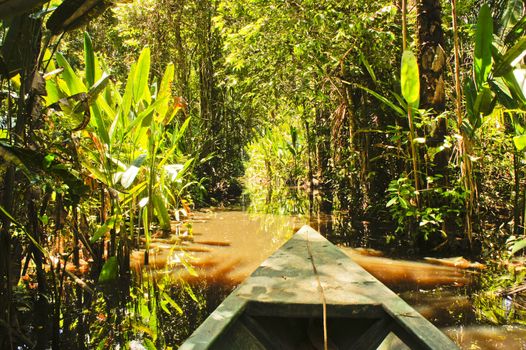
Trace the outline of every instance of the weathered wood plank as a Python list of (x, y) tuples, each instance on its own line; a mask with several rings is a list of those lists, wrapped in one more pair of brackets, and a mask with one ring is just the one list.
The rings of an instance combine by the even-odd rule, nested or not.
[[(321, 304), (315, 304), (297, 303), (293, 304), (287, 303), (276, 303), (249, 301), (245, 308), (250, 315), (259, 316), (296, 317), (313, 318), (319, 318), (323, 316), (323, 309)], [(347, 318), (366, 319), (371, 318), (376, 319), (386, 316), (383, 306), (379, 304), (363, 305), (337, 305), (329, 304), (327, 307), (327, 313), (332, 318)]]
[[(348, 318), (350, 328), (361, 320), (387, 317), (392, 319), (393, 329), (396, 335), (414, 349), (457, 349), (456, 345), (447, 337), (406, 303), (313, 229), (305, 226), (267, 260), (242, 284), (223, 303), (179, 349), (186, 350), (195, 349), (222, 348), (209, 346), (228, 329), (228, 315), (233, 317), (232, 323), (242, 313), (264, 316), (318, 318), (322, 317), (322, 298), (319, 288), (320, 283), (327, 303), (327, 318)], [(313, 268), (312, 261), (316, 268), (316, 274)], [(379, 330), (377, 335), (384, 335)]]
[(392, 326), (393, 320), (385, 318), (376, 321), (356, 342), (346, 344), (345, 349), (368, 350), (376, 350), (386, 337), (391, 331), (393, 327)]
[(265, 350), (269, 348), (262, 344), (246, 326), (243, 322), (237, 322), (232, 325), (227, 331), (222, 338), (219, 338), (217, 342), (216, 347), (220, 349), (239, 350)]
[(219, 341), (219, 338), (223, 335), (235, 324), (237, 320), (242, 314), (246, 305), (246, 300), (239, 299), (235, 295), (231, 294), (218, 307), (183, 344), (178, 348), (181, 350), (192, 350), (209, 349), (212, 344)]
[[(293, 345), (288, 342), (286, 337), (279, 333), (273, 332), (269, 332), (269, 328), (262, 324), (252, 317), (245, 314), (242, 318), (242, 322), (259, 341), (260, 343), (264, 345), (266, 349), (272, 349), (293, 350), (295, 349)], [(272, 326), (279, 326), (281, 332), (286, 329), (283, 325), (278, 323)]]

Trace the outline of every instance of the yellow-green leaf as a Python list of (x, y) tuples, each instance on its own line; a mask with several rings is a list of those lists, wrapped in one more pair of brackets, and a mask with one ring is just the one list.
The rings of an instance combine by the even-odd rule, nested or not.
[(150, 68), (150, 47), (145, 47), (141, 53), (137, 62), (134, 78), (134, 87), (133, 91), (134, 101), (137, 103), (141, 101), (146, 93), (150, 94), (149, 93), (148, 84)]
[(86, 81), (89, 87), (93, 86), (95, 79), (95, 56), (92, 43), (91, 38), (88, 33), (89, 32), (84, 32), (84, 37), (85, 71), (85, 75)]
[(514, 144), (518, 151), (521, 151), (525, 149), (526, 147), (526, 135), (521, 135), (519, 136), (515, 136), (513, 139)]
[(112, 255), (105, 263), (102, 268), (101, 272), (99, 276), (99, 282), (108, 282), (116, 279), (118, 274), (118, 264), (117, 257), (113, 256)]
[(404, 51), (402, 56), (401, 71), (401, 85), (402, 95), (409, 105), (415, 109), (418, 109), (420, 97), (420, 87), (419, 72), (418, 63), (416, 57), (411, 50)]
[(491, 51), (493, 39), (493, 20), (490, 8), (486, 3), (481, 8), (479, 13), (475, 35), (474, 61), (473, 63), (476, 87), (480, 89), (483, 83), (486, 82), (492, 67), (492, 53)]

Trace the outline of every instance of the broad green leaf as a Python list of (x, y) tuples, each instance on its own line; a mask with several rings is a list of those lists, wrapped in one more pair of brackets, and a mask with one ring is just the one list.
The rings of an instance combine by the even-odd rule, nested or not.
[(57, 85), (57, 83), (55, 79), (59, 79), (57, 78), (53, 79), (46, 80), (46, 89), (47, 95), (44, 97), (46, 106), (50, 106), (51, 104), (55, 103), (60, 100), (63, 96), (59, 93), (59, 89)]
[(142, 154), (133, 161), (133, 162), (122, 175), (121, 178), (121, 184), (126, 190), (132, 184), (136, 177), (139, 171), (140, 167), (143, 163), (146, 158), (146, 154)]
[(174, 72), (175, 72), (173, 63), (169, 63), (166, 68), (162, 78), (161, 83), (159, 90), (158, 95), (171, 95), (172, 90), (171, 86), (174, 80)]
[(520, 119), (516, 113), (511, 113), (511, 115), (510, 115), (513, 127), (516, 134), (517, 135), (521, 135), (525, 134), (525, 129), (522, 125), (520, 121)]
[(118, 264), (117, 257), (113, 256), (112, 256), (105, 262), (102, 268), (101, 272), (99, 276), (98, 282), (101, 283), (112, 281), (116, 279), (118, 275)]
[(125, 91), (122, 97), (121, 109), (122, 113), (121, 115), (123, 119), (122, 120), (122, 128), (127, 128), (130, 116), (130, 112), (132, 104), (133, 98), (133, 93), (135, 86), (136, 82), (134, 81), (135, 77), (136, 65), (134, 62), (131, 67), (127, 80)]
[(387, 202), (386, 207), (390, 207), (398, 202), (398, 197), (394, 197), (392, 198)]
[[(162, 104), (165, 99), (166, 98), (158, 98), (155, 102), (150, 105), (139, 114), (129, 125), (125, 133), (129, 133), (130, 132), (138, 125), (146, 126), (143, 120), (152, 115), (157, 107), (161, 104)], [(150, 123), (145, 123), (148, 124)]]
[(496, 78), (502, 76), (514, 68), (526, 54), (526, 36), (523, 36), (512, 48), (508, 49), (502, 58), (497, 64), (493, 74)]
[(165, 116), (164, 120), (162, 121), (163, 125), (167, 125), (171, 123), (173, 119), (181, 109), (181, 107), (179, 106), (174, 107), (176, 108), (168, 108), (169, 115)]
[(88, 100), (91, 102), (95, 101), (96, 99), (99, 95), (106, 87), (110, 81), (111, 76), (103, 72), (103, 76), (95, 83), (91, 84), (91, 87), (88, 92)]
[(102, 237), (111, 230), (114, 226), (116, 221), (116, 217), (111, 217), (111, 218), (95, 231), (94, 235), (90, 238), (90, 242), (93, 243), (100, 239)]
[(499, 102), (505, 107), (509, 109), (515, 109), (519, 108), (519, 101), (514, 99), (511, 91), (502, 77), (492, 79), (489, 83), (491, 88), (495, 93), (497, 97)]
[(184, 178), (183, 177), (190, 167), (194, 160), (194, 158), (191, 158), (187, 160), (183, 166), (183, 167), (177, 174), (176, 180), (180, 179)]
[(103, 69), (101, 66), (101, 62), (97, 56), (95, 54), (94, 61), (94, 80), (95, 82), (101, 78), (103, 74)]
[(174, 138), (173, 139), (173, 143), (177, 143), (182, 137), (187, 129), (191, 119), (191, 117), (188, 117), (183, 123), (176, 133)]
[(66, 97), (71, 96), (70, 92), (69, 92), (70, 90), (67, 84), (63, 79), (59, 78), (57, 79), (56, 80), (58, 90), (59, 88), (59, 93), (61, 93), (62, 97)]
[(134, 100), (137, 103), (141, 101), (146, 93), (150, 94), (149, 93), (148, 84), (150, 68), (150, 47), (145, 47), (142, 51), (137, 62), (136, 70), (134, 76), (134, 88), (133, 92)]
[(370, 89), (364, 86), (362, 86), (358, 84), (353, 85), (369, 93), (396, 112), (401, 116), (405, 116), (405, 114), (404, 110), (385, 97)]
[(95, 56), (91, 39), (88, 32), (84, 32), (84, 43), (85, 65), (85, 75), (87, 84), (89, 89), (94, 84), (95, 80)]
[(170, 228), (170, 217), (168, 211), (166, 207), (163, 199), (160, 195), (156, 194), (154, 194), (152, 200), (153, 198), (153, 202), (156, 214), (160, 225), (163, 230), (169, 230)]
[(188, 117), (184, 122), (182, 126), (173, 134), (172, 141), (172, 146), (168, 151), (163, 153), (163, 157), (161, 161), (157, 167), (162, 168), (167, 161), (170, 160), (175, 151), (179, 148), (179, 144), (178, 143), (181, 138), (184, 134), (188, 126), (191, 119), (191, 117)]
[(64, 69), (62, 73), (62, 77), (65, 82), (67, 86), (69, 91), (67, 91), (68, 95), (74, 95), (83, 92), (87, 91), (86, 87), (80, 78), (76, 74), (71, 67), (65, 58), (61, 53), (57, 52), (56, 54), (56, 58), (58, 65)]
[(514, 96), (520, 98), (521, 101), (525, 102), (526, 92), (526, 69), (514, 69), (513, 72), (508, 73), (504, 77), (506, 84), (510, 89), (510, 90)]
[(110, 140), (107, 127), (106, 128), (106, 123), (101, 112), (99, 107), (98, 107), (97, 103), (91, 105), (91, 114), (94, 118), (96, 125), (97, 136), (106, 144), (108, 145), (110, 144)]
[[(96, 100), (96, 103), (99, 109), (104, 115), (105, 124), (108, 125), (111, 120), (112, 117), (117, 114), (117, 111), (116, 111), (109, 105), (107, 100), (101, 95), (100, 94)], [(110, 103), (113, 101), (109, 101)]]
[(518, 151), (521, 151), (525, 149), (526, 147), (526, 135), (518, 135), (520, 136), (515, 136), (513, 139), (514, 144)]
[(519, 19), (512, 29), (509, 31), (504, 40), (504, 41), (506, 45), (510, 45), (514, 44), (517, 39), (518, 38), (525, 34), (526, 24), (526, 15), (523, 16), (523, 17)]
[(401, 87), (402, 95), (409, 105), (415, 109), (418, 109), (420, 97), (420, 84), (418, 63), (416, 57), (411, 50), (404, 51), (402, 56), (401, 71)]
[(119, 121), (121, 121), (122, 117), (121, 115), (122, 111), (118, 109), (117, 113), (114, 114), (114, 118), (110, 126), (108, 133), (110, 140), (113, 140), (114, 136), (116, 130), (119, 131), (121, 130), (117, 128)]
[[(471, 119), (475, 117), (475, 112), (474, 108), (475, 106), (475, 102), (477, 97), (477, 93), (476, 88), (472, 79), (468, 78), (465, 82), (463, 92), (464, 90), (464, 97), (466, 108), (467, 113), (469, 118)], [(480, 117), (477, 113), (476, 117)]]
[(46, 73), (49, 72), (55, 71), (56, 69), (55, 63), (52, 58), (52, 54), (50, 50), (48, 49), (46, 49), (44, 53), (43, 62), (46, 62), (47, 66)]
[(522, 239), (514, 243), (511, 250), (511, 255), (513, 255), (517, 252), (525, 248), (526, 248), (526, 239)]
[(157, 122), (164, 122), (167, 113), (169, 109), (169, 100), (172, 94), (171, 88), (174, 78), (174, 66), (171, 62), (166, 68), (163, 76), (158, 94), (157, 93), (157, 98), (162, 97), (166, 98), (164, 102), (157, 108), (157, 113), (158, 117)]
[[(152, 147), (155, 145), (156, 141), (155, 137), (152, 137), (152, 130), (149, 126), (145, 126), (138, 129), (134, 136), (135, 136), (134, 141), (133, 139), (134, 144), (138, 149), (143, 150), (152, 150)], [(144, 123), (148, 122), (153, 120), (151, 113), (147, 118), (144, 119)], [(155, 154), (158, 152), (154, 151), (153, 153)]]
[(492, 53), (491, 51), (493, 39), (493, 20), (490, 8), (486, 3), (481, 8), (479, 13), (475, 35), (474, 62), (473, 64), (474, 68), (475, 82), (478, 90), (481, 88), (484, 82), (486, 82), (491, 70), (492, 64)]
[(480, 113), (485, 116), (489, 115), (492, 111), (494, 107), (494, 102), (495, 94), (490, 88), (488, 84), (484, 84), (479, 91), (475, 100), (473, 108), (475, 118), (478, 118)]

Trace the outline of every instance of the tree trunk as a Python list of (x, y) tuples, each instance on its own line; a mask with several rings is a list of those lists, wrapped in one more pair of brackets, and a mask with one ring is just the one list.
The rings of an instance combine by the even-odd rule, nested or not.
[(174, 33), (176, 56), (177, 81), (175, 82), (177, 87), (177, 93), (187, 101), (190, 101), (190, 95), (188, 83), (189, 77), (188, 66), (186, 56), (187, 54), (181, 31), (182, 17), (184, 10), (185, 0), (177, 0), (174, 8), (175, 14), (175, 19), (172, 23), (174, 29)]
[[(11, 142), (26, 146), (26, 132), (32, 120), (34, 108), (37, 103), (38, 97), (34, 90), (33, 83), (38, 64), (38, 57), (40, 50), (41, 28), (42, 20), (32, 19), (26, 14), (13, 19), (2, 47), (4, 58), (8, 64), (8, 72), (19, 72), (21, 77), (21, 84), (16, 112), (16, 125), (8, 130), (12, 137)], [(17, 239), (11, 236), (11, 221), (6, 215), (0, 215), (0, 319), (8, 325), (8, 343), (12, 341), (9, 327), (16, 324), (16, 312), (12, 300), (12, 289), (18, 282), (20, 275), (22, 254), (20, 243)], [(9, 213), (16, 217), (17, 207), (24, 204), (20, 194), (15, 191), (21, 188), (27, 188), (27, 184), (21, 183), (26, 179), (18, 175), (14, 165), (9, 165), (2, 179), (3, 183), (0, 189), (0, 205)], [(15, 115), (15, 109), (9, 108), (7, 120)], [(0, 348), (10, 346), (2, 342)]]
[[(445, 45), (442, 27), (442, 12), (439, 0), (419, 0), (417, 4), (418, 55), (421, 84), (421, 108), (428, 109), (432, 109), (434, 115), (438, 115), (445, 111), (445, 105), (446, 101), (445, 96), (444, 75), (446, 59), (444, 48)], [(447, 132), (447, 124), (445, 118), (439, 118), (434, 134), (426, 142), (428, 146), (436, 147), (443, 142)], [(443, 151), (437, 155), (435, 171), (437, 173), (444, 174), (447, 167), (447, 159), (448, 155)]]
[(333, 208), (333, 195), (332, 186), (333, 174), (331, 162), (331, 132), (330, 113), (324, 109), (320, 109), (316, 111), (315, 125), (316, 141), (316, 148), (317, 162), (320, 202), (319, 210), (323, 213), (331, 213)]

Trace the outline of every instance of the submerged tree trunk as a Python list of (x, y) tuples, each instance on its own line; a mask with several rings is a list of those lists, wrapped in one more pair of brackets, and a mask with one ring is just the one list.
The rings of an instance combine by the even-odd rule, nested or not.
[(319, 208), (322, 213), (331, 213), (333, 208), (333, 198), (332, 181), (333, 175), (331, 157), (331, 132), (330, 113), (324, 109), (318, 109), (316, 112), (315, 122), (316, 142), (316, 148), (318, 176), (318, 186), (320, 198), (320, 204)]

